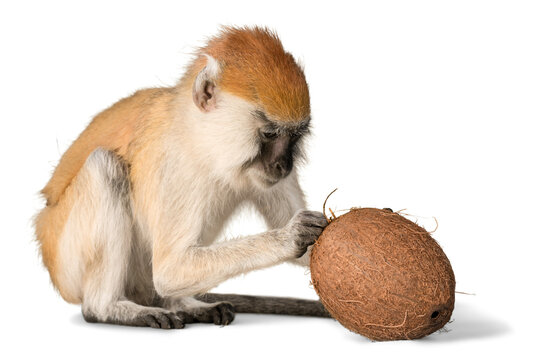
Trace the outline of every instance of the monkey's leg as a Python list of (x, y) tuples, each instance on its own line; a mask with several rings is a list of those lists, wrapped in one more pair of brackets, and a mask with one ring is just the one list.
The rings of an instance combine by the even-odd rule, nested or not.
[(75, 199), (63, 232), (63, 238), (59, 256), (63, 257), (64, 271), (68, 273), (82, 272), (80, 276), (74, 279), (78, 282), (81, 294), (83, 318), (89, 322), (98, 322), (136, 326), (148, 326), (160, 328), (183, 328), (184, 320), (172, 312), (158, 307), (146, 307), (128, 300), (125, 295), (129, 269), (132, 242), (134, 236), (130, 200), (130, 185), (125, 164), (113, 152), (97, 149), (89, 157), (72, 185), (74, 187)]
[(331, 317), (320, 301), (291, 298), (258, 296), (230, 294), (225, 294), (208, 293), (195, 297), (199, 300), (210, 303), (223, 302), (227, 302), (233, 305), (235, 312), (240, 313), (280, 314), (285, 315), (316, 316), (314, 317)]

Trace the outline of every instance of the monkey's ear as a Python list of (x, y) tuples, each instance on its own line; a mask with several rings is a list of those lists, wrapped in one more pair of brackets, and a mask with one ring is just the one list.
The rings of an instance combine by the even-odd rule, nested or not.
[(197, 76), (193, 85), (193, 100), (197, 107), (204, 112), (207, 112), (215, 108), (217, 91), (216, 84), (220, 71), (220, 65), (214, 58), (206, 54), (207, 61), (206, 65)]

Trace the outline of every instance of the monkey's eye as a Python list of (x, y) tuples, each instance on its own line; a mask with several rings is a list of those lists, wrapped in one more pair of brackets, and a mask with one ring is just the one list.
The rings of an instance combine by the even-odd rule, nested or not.
[(304, 128), (300, 128), (294, 131), (290, 134), (291, 140), (292, 141), (296, 142), (297, 141), (306, 134), (309, 133), (309, 129), (306, 127), (302, 127)]
[(259, 133), (260, 137), (264, 140), (272, 140), (276, 138), (277, 138), (278, 134), (277, 131), (266, 129), (264, 130), (260, 130)]
[(294, 132), (290, 135), (291, 141), (296, 141), (300, 139), (303, 134), (302, 132)]

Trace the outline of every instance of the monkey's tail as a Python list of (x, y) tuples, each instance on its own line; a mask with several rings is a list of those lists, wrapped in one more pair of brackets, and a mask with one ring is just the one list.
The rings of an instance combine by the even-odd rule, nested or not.
[(331, 317), (320, 301), (293, 298), (281, 297), (255, 296), (251, 295), (225, 294), (207, 293), (205, 294), (196, 296), (196, 299), (209, 303), (225, 301), (230, 303), (235, 307), (235, 312), (240, 313), (270, 314), (293, 315), (304, 316), (325, 317), (329, 318)]

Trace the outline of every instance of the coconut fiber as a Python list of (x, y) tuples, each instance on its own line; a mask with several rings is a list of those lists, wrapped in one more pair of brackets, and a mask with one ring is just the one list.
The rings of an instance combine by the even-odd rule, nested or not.
[(323, 304), (333, 317), (350, 330), (374, 340), (393, 340), (422, 338), (443, 327), (450, 320), (455, 300), (455, 277), (449, 261), (440, 247), (425, 229), (400, 215), (387, 210), (362, 208), (354, 209), (331, 222), (325, 229), (315, 244), (311, 256), (311, 276), (313, 285)]

